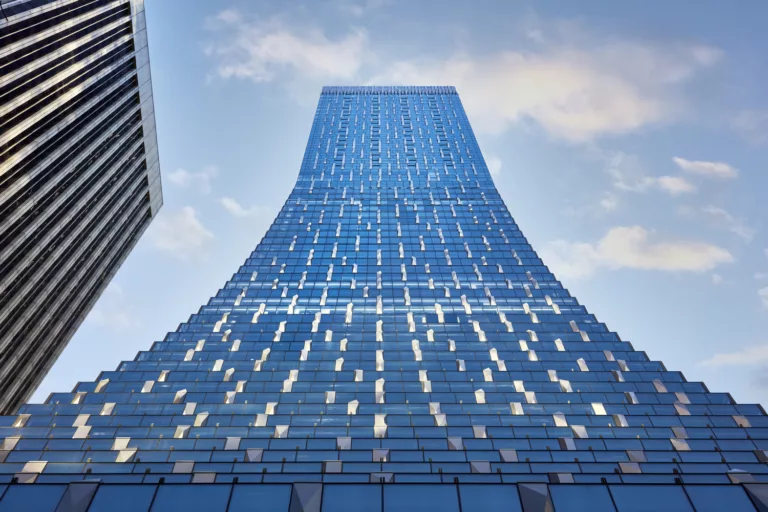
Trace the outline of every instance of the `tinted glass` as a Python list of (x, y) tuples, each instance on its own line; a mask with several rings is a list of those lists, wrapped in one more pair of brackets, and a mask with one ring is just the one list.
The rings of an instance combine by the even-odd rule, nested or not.
[(355, 484), (347, 485), (331, 485), (327, 484), (324, 488), (323, 493), (323, 512), (381, 512), (382, 508), (382, 489), (380, 485), (359, 485)]
[(285, 485), (257, 484), (252, 485), (244, 484), (234, 485), (229, 508), (229, 512), (240, 512), (260, 510), (269, 511), (273, 510), (278, 511), (287, 511), (289, 506), (291, 493), (291, 485)]
[(611, 497), (606, 487), (601, 485), (554, 485), (549, 487), (551, 497), (554, 505), (557, 512), (613, 512), (616, 510), (612, 502)]
[(681, 512), (694, 511), (684, 492), (682, 486), (627, 485), (625, 486), (611, 486), (611, 492), (619, 512)]
[(459, 490), (462, 512), (519, 512), (522, 510), (517, 489), (515, 485), (498, 485), (468, 484), (459, 486)]
[(66, 485), (11, 485), (8, 489), (0, 502), (0, 511), (5, 512), (27, 511), (32, 512), (53, 512), (61, 499), (66, 489)]
[(705, 486), (686, 486), (686, 491), (697, 512), (717, 512), (726, 510), (729, 512), (753, 512), (755, 509), (742, 487), (729, 485), (719, 486)]
[(458, 498), (455, 486), (405, 485), (384, 485), (384, 512), (459, 512)]
[(155, 493), (156, 486), (152, 485), (116, 485), (102, 484), (99, 487), (87, 512), (128, 512), (139, 511), (144, 512), (148, 511)]
[(182, 510), (186, 512), (222, 512), (226, 511), (231, 488), (229, 485), (175, 485), (167, 484), (159, 486), (155, 499), (151, 508), (152, 512), (166, 512), (170, 510)]

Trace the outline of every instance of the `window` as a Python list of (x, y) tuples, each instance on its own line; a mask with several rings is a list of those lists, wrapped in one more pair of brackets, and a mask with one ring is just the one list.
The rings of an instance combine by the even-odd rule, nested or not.
[(714, 512), (726, 510), (729, 512), (752, 512), (755, 508), (741, 486), (730, 485), (716, 486), (694, 486), (692, 485), (685, 488), (686, 491), (697, 512)]
[(611, 497), (606, 487), (601, 485), (553, 485), (549, 488), (553, 503), (557, 512), (613, 512), (616, 510), (612, 502)]
[(516, 485), (504, 485), (494, 484), (490, 485), (480, 484), (466, 484), (459, 486), (459, 493), (461, 501), (461, 512), (521, 512), (522, 510)]
[(358, 484), (342, 485), (326, 484), (323, 491), (322, 508), (323, 512), (381, 512), (382, 508), (382, 490), (380, 485), (370, 485)]
[(239, 484), (234, 486), (228, 511), (231, 512), (250, 511), (255, 509), (254, 505), (258, 503), (259, 507), (264, 510), (287, 511), (289, 506), (291, 494), (291, 485), (283, 485), (255, 484), (251, 485)]
[(195, 485), (183, 484), (179, 485), (167, 484), (159, 486), (152, 508), (152, 512), (165, 512), (171, 510), (183, 510), (187, 512), (226, 512), (231, 486), (229, 485)]
[(156, 485), (116, 485), (102, 484), (99, 487), (87, 512), (119, 512), (123, 511), (128, 512), (144, 512), (148, 511), (155, 493)]
[(418, 484), (410, 485), (404, 485), (393, 484), (384, 487), (384, 512), (459, 512), (458, 499), (455, 486), (431, 485), (422, 485)]
[(66, 489), (66, 485), (51, 485), (33, 484), (31, 485), (11, 485), (8, 489), (0, 502), (0, 511), (5, 512), (27, 511), (30, 512), (50, 512), (54, 511)]
[(618, 486), (609, 487), (619, 512), (694, 512), (681, 486), (667, 485), (634, 485)]

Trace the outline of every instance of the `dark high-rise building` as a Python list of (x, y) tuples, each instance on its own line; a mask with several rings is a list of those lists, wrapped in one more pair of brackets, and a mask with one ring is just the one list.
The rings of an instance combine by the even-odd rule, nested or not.
[(0, 418), (0, 483), (10, 482), (0, 501), (0, 510), (31, 509), (99, 512), (111, 510), (401, 511), (756, 511), (768, 507), (768, 419), (760, 406), (737, 404), (727, 393), (713, 393), (622, 341), (563, 288), (525, 239), (496, 190), (456, 91), (451, 87), (330, 87), (323, 89), (296, 186), (263, 240), (227, 283), (199, 311), (147, 351), (67, 393), (53, 393), (44, 404), (23, 406), (18, 415)]
[(0, 0), (0, 413), (11, 414), (32, 394), (162, 204), (162, 200), (143, 0)]

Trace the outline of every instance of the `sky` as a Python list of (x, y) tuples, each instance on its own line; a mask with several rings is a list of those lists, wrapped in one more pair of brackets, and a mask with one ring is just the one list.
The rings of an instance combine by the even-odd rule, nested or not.
[(322, 85), (367, 84), (456, 85), (498, 189), (517, 223), (547, 265), (581, 303), (624, 340), (693, 381), (704, 381), (711, 391), (730, 392), (739, 403), (768, 403), (768, 209), (763, 204), (768, 186), (768, 97), (764, 92), (768, 69), (765, 65), (767, 2), (748, 0), (737, 9), (720, 1), (682, 0), (663, 3), (592, 1), (453, 1), (339, 0), (296, 2), (146, 0), (146, 6), (164, 197), (163, 207), (32, 399), (41, 403), (52, 391), (67, 391), (151, 347), (195, 312), (231, 277), (261, 239), (292, 188), (299, 169)]

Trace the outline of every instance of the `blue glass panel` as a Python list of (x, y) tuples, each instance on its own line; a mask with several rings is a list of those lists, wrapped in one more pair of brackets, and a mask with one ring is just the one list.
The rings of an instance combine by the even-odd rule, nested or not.
[(715, 486), (708, 486), (690, 485), (685, 487), (687, 493), (697, 512), (717, 512), (721, 511), (736, 512), (753, 512), (755, 509), (751, 501), (742, 487), (733, 485)]
[(668, 485), (620, 485), (618, 486), (610, 486), (610, 491), (619, 512), (685, 512), (694, 510), (685, 494), (682, 486)]
[(510, 485), (463, 484), (459, 486), (459, 490), (462, 512), (521, 512), (522, 510), (519, 495), (516, 486)]
[(291, 491), (291, 485), (271, 484), (235, 484), (233, 489), (228, 512), (241, 512), (257, 510), (272, 511), (287, 511), (290, 503)]
[(61, 499), (66, 489), (67, 485), (33, 485), (21, 484), (23, 485), (10, 485), (0, 502), (0, 511), (5, 512), (16, 512), (20, 511), (37, 512), (53, 512)]
[(155, 493), (156, 485), (118, 485), (102, 484), (99, 487), (87, 512), (134, 512), (144, 512), (148, 511)]
[(338, 485), (326, 484), (323, 491), (322, 508), (323, 512), (382, 512), (382, 489), (380, 485)]
[(607, 488), (601, 485), (551, 485), (549, 488), (551, 497), (554, 505), (557, 512), (612, 512), (616, 511)]
[(222, 512), (226, 511), (231, 489), (231, 485), (216, 485), (208, 484), (202, 485), (180, 484), (166, 484), (159, 486), (151, 510), (153, 512), (166, 512), (170, 510), (182, 510), (186, 512)]
[(384, 486), (384, 512), (459, 512), (459, 506), (456, 486), (450, 485), (423, 485), (419, 484), (407, 485), (392, 484)]

